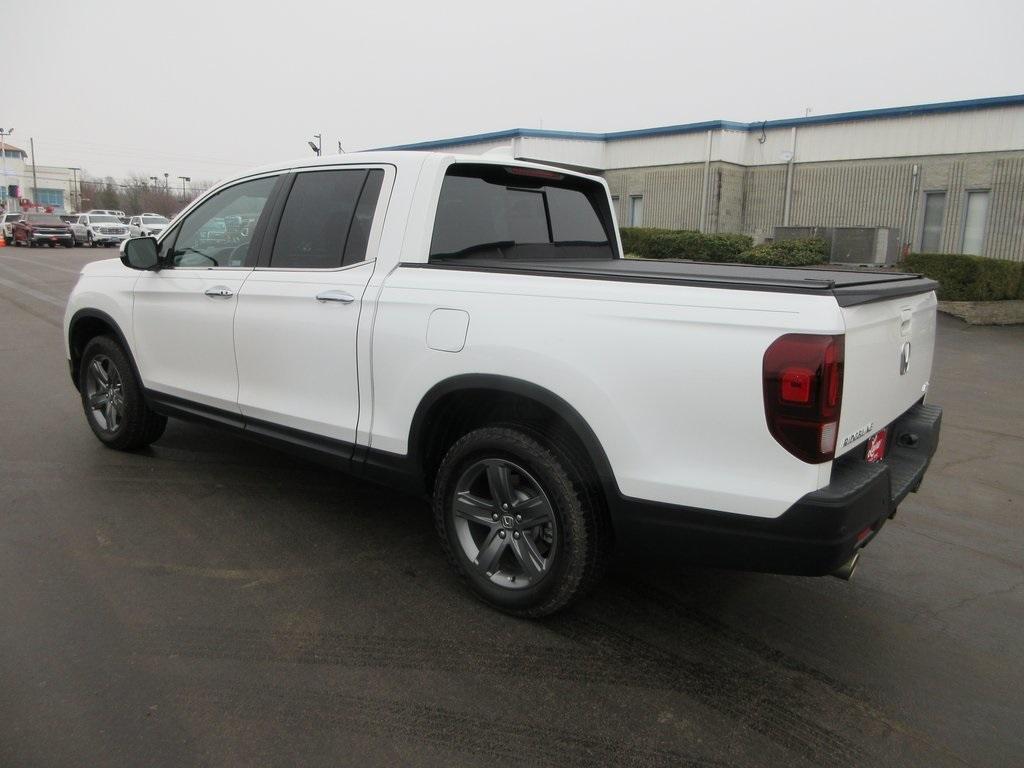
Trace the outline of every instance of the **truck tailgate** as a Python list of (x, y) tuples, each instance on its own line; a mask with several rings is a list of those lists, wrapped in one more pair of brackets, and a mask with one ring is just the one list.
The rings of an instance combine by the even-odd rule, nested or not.
[(925, 395), (930, 381), (936, 330), (936, 298), (933, 291), (849, 306), (841, 307), (846, 329), (843, 393), (836, 453), (837, 457), (863, 444), (869, 436), (891, 423)]

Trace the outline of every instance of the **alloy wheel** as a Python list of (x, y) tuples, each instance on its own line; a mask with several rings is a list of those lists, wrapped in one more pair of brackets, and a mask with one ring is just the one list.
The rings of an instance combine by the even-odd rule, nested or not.
[(124, 421), (125, 415), (125, 408), (123, 386), (120, 374), (110, 358), (99, 353), (92, 360), (87, 368), (85, 380), (86, 399), (90, 416), (101, 430), (108, 433), (115, 433)]
[(472, 464), (457, 481), (451, 508), (455, 534), (464, 555), (479, 573), (494, 584), (509, 589), (522, 589), (535, 584), (551, 570), (558, 550), (558, 528), (553, 507), (549, 498), (535, 478), (520, 466), (503, 459), (484, 459)]

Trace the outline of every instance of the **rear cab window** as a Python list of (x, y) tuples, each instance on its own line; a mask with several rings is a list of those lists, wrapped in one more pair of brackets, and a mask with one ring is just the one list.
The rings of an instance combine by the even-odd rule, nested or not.
[(460, 263), (501, 260), (538, 261), (565, 260), (608, 260), (619, 258), (612, 218), (604, 186), (592, 180), (551, 170), (487, 164), (452, 164), (444, 178), (435, 217), (429, 257), (430, 263)]

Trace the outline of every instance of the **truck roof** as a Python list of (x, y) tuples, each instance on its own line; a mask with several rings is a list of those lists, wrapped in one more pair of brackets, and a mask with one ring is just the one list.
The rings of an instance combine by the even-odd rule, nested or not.
[(561, 173), (588, 178), (603, 182), (600, 178), (559, 166), (516, 159), (502, 153), (494, 152), (480, 155), (410, 150), (392, 150), (390, 151), (373, 151), (326, 155), (318, 157), (304, 157), (287, 162), (279, 162), (258, 167), (219, 182), (216, 186), (238, 179), (260, 174), (293, 169), (350, 164), (384, 164), (393, 165), (400, 169), (404, 166), (420, 166), (430, 157), (443, 158), (455, 163), (489, 164), (555, 170)]

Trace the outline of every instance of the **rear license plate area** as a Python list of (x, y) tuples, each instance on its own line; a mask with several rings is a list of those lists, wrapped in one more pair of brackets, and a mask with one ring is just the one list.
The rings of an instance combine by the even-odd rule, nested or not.
[(884, 428), (869, 438), (866, 444), (865, 453), (865, 458), (868, 463), (876, 463), (881, 461), (885, 458), (887, 451), (887, 445), (888, 429)]

